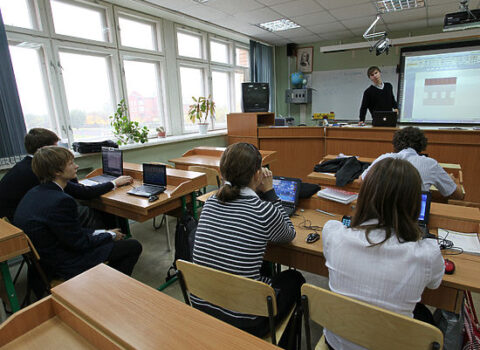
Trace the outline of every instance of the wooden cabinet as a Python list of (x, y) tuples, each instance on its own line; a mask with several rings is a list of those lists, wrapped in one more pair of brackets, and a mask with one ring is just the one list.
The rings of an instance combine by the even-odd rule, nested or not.
[(275, 117), (274, 113), (266, 112), (260, 112), (258, 113), (231, 113), (227, 115), (228, 141), (228, 145), (238, 142), (247, 142), (259, 147), (258, 140), (258, 127), (265, 126), (273, 126)]

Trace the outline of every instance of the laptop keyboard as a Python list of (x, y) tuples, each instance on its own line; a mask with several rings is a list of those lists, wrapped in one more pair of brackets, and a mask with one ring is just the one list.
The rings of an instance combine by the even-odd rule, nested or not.
[(165, 190), (165, 187), (161, 186), (160, 186), (142, 185), (138, 187), (135, 190), (139, 192), (155, 192), (160, 190), (163, 191)]
[(99, 183), (104, 183), (112, 181), (116, 179), (116, 177), (109, 175), (101, 175), (88, 179), (90, 180)]

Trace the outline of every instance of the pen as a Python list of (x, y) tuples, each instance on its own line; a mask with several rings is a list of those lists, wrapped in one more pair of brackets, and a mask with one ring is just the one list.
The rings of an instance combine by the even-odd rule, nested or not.
[(320, 209), (315, 209), (316, 211), (324, 214), (332, 216), (336, 216), (336, 214), (334, 214), (324, 211)]

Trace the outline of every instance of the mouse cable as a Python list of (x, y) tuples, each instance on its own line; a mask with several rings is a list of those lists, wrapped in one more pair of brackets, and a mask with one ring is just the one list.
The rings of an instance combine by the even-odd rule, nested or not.
[(449, 230), (443, 229), (446, 233), (445, 237), (440, 237), (439, 235), (437, 241), (439, 245), (441, 250), (448, 250), (453, 251), (445, 254), (449, 255), (459, 255), (463, 253), (463, 249), (460, 247), (456, 247), (452, 241), (447, 239), (447, 238), (449, 234)]

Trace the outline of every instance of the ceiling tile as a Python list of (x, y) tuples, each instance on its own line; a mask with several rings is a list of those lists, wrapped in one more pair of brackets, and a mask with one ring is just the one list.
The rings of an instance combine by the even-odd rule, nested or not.
[(228, 14), (233, 15), (237, 13), (245, 12), (265, 7), (264, 5), (253, 0), (240, 0), (242, 1), (234, 0), (209, 0), (205, 5)]
[(270, 6), (279, 4), (288, 2), (291, 0), (255, 0), (258, 2), (267, 6)]
[(366, 0), (314, 0), (318, 3), (323, 7), (328, 10), (340, 8), (350, 6), (371, 2), (372, 1)]
[(387, 26), (390, 31), (396, 31), (414, 29), (419, 28), (423, 28), (427, 27), (427, 20), (425, 19), (421, 19), (423, 20), (409, 21), (400, 23), (388, 24)]
[(190, 7), (193, 3), (191, 0), (177, 0), (173, 1), (169, 0), (146, 0), (146, 2), (147, 2), (164, 7), (170, 9), (174, 10), (178, 10), (184, 8)]
[(376, 17), (374, 16), (369, 16), (365, 17), (355, 18), (350, 19), (346, 19), (341, 21), (345, 27), (349, 28), (355, 28), (364, 27), (364, 31), (365, 30), (372, 24)]
[(293, 42), (297, 44), (301, 44), (312, 43), (317, 42), (322, 40), (322, 38), (320, 36), (316, 35), (309, 35), (311, 36), (306, 36), (294, 39)]
[(285, 38), (297, 38), (305, 36), (311, 36), (315, 34), (304, 28), (296, 28), (290, 30), (282, 31), (275, 33), (278, 35)]
[(317, 3), (312, 0), (296, 0), (294, 1), (290, 1), (287, 3), (271, 6), (272, 9), (285, 16), (290, 18), (292, 17), (304, 15), (313, 12), (317, 12), (323, 10)]
[(194, 5), (184, 9), (180, 10), (181, 12), (189, 15), (196, 18), (210, 22), (220, 19), (226, 16), (226, 14), (220, 11), (206, 6), (201, 4), (194, 4)]
[(337, 20), (328, 13), (328, 12), (323, 11), (321, 12), (317, 12), (311, 13), (306, 15), (298, 16), (291, 18), (294, 22), (300, 25), (305, 26), (315, 25), (324, 23), (328, 23), (336, 21)]
[(338, 32), (325, 33), (320, 35), (326, 40), (330, 40), (345, 39), (356, 38), (356, 36), (349, 31), (336, 31)]
[(360, 17), (375, 16), (376, 14), (376, 10), (375, 6), (371, 3), (364, 3), (366, 4), (361, 4), (347, 7), (339, 9), (335, 9), (330, 11), (331, 14), (338, 19), (348, 19)]
[(246, 22), (244, 23), (257, 24), (277, 20), (282, 18), (283, 16), (273, 11), (269, 8), (265, 7), (257, 10), (235, 14), (234, 17), (238, 20)]
[(452, 3), (456, 5), (458, 10), (459, 1), (453, 0), (428, 0), (427, 5), (428, 3), (428, 6), (436, 5), (441, 4)]
[(383, 20), (386, 24), (408, 22), (427, 18), (426, 17), (427, 11), (425, 7), (420, 9), (414, 9), (396, 12), (392, 12), (381, 15)]
[(322, 35), (322, 37), (324, 33), (328, 33), (338, 31), (346, 31), (347, 29), (339, 22), (332, 22), (332, 23), (316, 25), (307, 27), (309, 30), (316, 34)]
[(444, 17), (442, 16), (443, 17), (429, 18), (427, 19), (428, 25), (429, 26), (439, 26), (444, 24)]
[(445, 14), (449, 13), (458, 12), (458, 4), (454, 4), (448, 3), (450, 4), (446, 4), (434, 6), (429, 6), (427, 10), (427, 13), (429, 17), (437, 17), (442, 16), (443, 18)]

